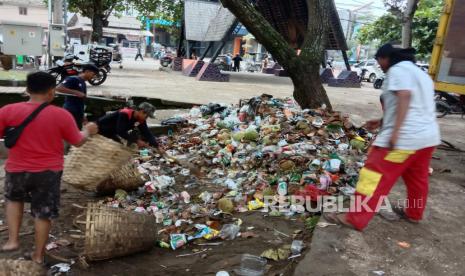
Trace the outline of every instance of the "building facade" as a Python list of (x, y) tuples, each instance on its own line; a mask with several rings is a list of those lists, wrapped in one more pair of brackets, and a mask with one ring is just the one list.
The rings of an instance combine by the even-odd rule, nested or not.
[(18, 23), (38, 24), (44, 28), (48, 28), (48, 10), (46, 5), (43, 0), (0, 0), (0, 21), (10, 21)]

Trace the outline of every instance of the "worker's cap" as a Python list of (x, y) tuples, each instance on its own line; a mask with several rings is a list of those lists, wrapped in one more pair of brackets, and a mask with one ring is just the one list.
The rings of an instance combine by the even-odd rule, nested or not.
[(91, 63), (87, 63), (87, 64), (82, 65), (82, 72), (89, 71), (91, 71), (95, 73), (96, 74), (100, 73), (99, 72), (99, 68), (95, 65)]
[(138, 110), (142, 111), (147, 114), (150, 118), (154, 118), (155, 117), (155, 113), (156, 109), (153, 105), (147, 102), (143, 102), (138, 106)]
[(390, 43), (386, 43), (378, 49), (375, 55), (375, 59), (377, 59), (380, 57), (390, 57), (394, 55), (415, 55), (416, 51), (414, 48), (402, 48), (396, 45), (394, 45)]

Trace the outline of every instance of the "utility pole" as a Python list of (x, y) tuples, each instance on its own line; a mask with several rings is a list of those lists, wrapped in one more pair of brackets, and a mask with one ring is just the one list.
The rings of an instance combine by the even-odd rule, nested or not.
[(50, 68), (51, 68), (52, 59), (51, 54), (51, 47), (50, 34), (52, 22), (52, 0), (48, 0), (47, 5), (48, 3), (48, 30), (47, 49), (47, 67)]
[(53, 3), (53, 24), (63, 24), (64, 19), (63, 16), (63, 0), (54, 0)]
[(67, 29), (67, 23), (68, 19), (67, 15), (68, 11), (68, 0), (63, 0), (63, 12), (64, 30), (64, 45), (68, 45), (68, 43), (67, 36), (68, 38)]
[[(47, 42), (48, 47), (47, 51), (48, 59), (47, 58), (48, 67), (50, 68), (52, 64), (51, 45), (51, 39), (52, 25), (55, 24), (64, 24), (66, 15), (64, 15), (64, 5), (63, 0), (48, 0), (48, 14), (49, 18), (48, 35), (48, 44)], [(65, 36), (65, 46), (66, 44), (66, 34)]]

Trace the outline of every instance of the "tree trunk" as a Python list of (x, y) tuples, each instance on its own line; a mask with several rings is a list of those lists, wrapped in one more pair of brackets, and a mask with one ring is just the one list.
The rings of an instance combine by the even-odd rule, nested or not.
[(307, 34), (299, 57), (296, 52), (283, 37), (273, 27), (250, 3), (248, 0), (221, 0), (222, 4), (232, 12), (237, 18), (273, 56), (278, 62), (288, 73), (294, 84), (294, 98), (302, 108), (319, 108), (323, 103), (330, 109), (331, 105), (321, 82), (319, 74), (319, 66), (322, 58), (327, 27), (327, 15), (328, 9), (327, 0), (307, 0), (307, 4), (309, 9), (309, 20)]
[(294, 90), (293, 94), (294, 98), (299, 104), (303, 108), (316, 108), (320, 107), (324, 105), (329, 109), (331, 109), (330, 101), (324, 88), (321, 82), (319, 71), (319, 64), (315, 65), (306, 64), (302, 63), (298, 68), (288, 70), (289, 75), (293, 82), (294, 86)]
[(92, 32), (91, 41), (99, 43), (101, 39), (103, 36), (103, 30), (105, 15), (103, 10), (103, 6), (102, 0), (94, 0), (94, 6), (92, 20), (92, 26), (93, 30)]
[(408, 0), (406, 8), (403, 14), (402, 21), (402, 47), (404, 48), (408, 48), (412, 46), (412, 26), (413, 18), (417, 8), (419, 0)]
[(410, 18), (406, 19), (405, 18), (403, 22), (402, 23), (402, 48), (408, 48), (412, 46), (412, 19)]
[(95, 14), (92, 20), (92, 29), (93, 27), (92, 37), (91, 41), (99, 43), (100, 42), (103, 35), (103, 18), (99, 15)]
[(185, 32), (185, 22), (183, 18), (181, 22), (181, 23), (179, 39), (177, 50), (177, 57), (182, 57), (184, 56), (183, 49), (183, 44), (185, 36), (184, 34)]

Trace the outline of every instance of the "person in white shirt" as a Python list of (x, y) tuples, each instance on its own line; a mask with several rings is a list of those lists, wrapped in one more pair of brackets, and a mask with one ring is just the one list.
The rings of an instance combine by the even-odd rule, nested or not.
[(417, 223), (422, 219), (428, 195), (428, 180), (429, 164), (435, 147), (441, 143), (439, 127), (436, 121), (434, 94), (434, 84), (430, 77), (415, 65), (415, 52), (413, 48), (406, 49), (396, 48), (390, 44), (386, 44), (379, 49), (375, 56), (381, 68), (386, 74), (381, 100), (383, 108), (383, 119), (368, 121), (366, 127), (371, 131), (381, 128), (369, 152), (365, 166), (361, 170), (355, 193), (354, 208), (346, 214), (326, 214), (325, 217), (329, 220), (361, 231), (366, 227), (386, 198), (391, 189), (398, 179), (402, 177), (407, 188), (407, 200), (405, 206), (393, 206), (393, 210), (402, 217), (411, 222)]

